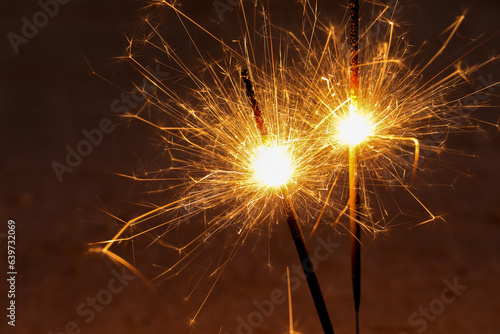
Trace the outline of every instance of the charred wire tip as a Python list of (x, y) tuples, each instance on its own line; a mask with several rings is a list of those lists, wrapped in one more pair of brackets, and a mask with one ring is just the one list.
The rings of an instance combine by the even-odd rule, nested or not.
[(246, 86), (247, 94), (247, 95), (252, 96), (254, 96), (253, 84), (248, 71), (247, 69), (243, 69), (241, 73), (241, 77)]
[(242, 80), (245, 84), (246, 88), (246, 94), (251, 105), (254, 115), (257, 126), (261, 135), (267, 135), (267, 131), (264, 125), (264, 122), (260, 108), (255, 96), (255, 92), (253, 88), (253, 84), (251, 79), (249, 73), (248, 69), (244, 68), (241, 73)]

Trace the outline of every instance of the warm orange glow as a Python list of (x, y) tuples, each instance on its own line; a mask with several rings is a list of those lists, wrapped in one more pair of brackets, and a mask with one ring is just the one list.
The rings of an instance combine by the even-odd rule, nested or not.
[(291, 159), (284, 147), (276, 146), (261, 146), (256, 151), (255, 159), (253, 165), (255, 176), (259, 182), (266, 186), (273, 187), (277, 187), (285, 185), (291, 178), (293, 169)]
[(338, 128), (338, 138), (345, 143), (354, 146), (359, 144), (362, 142), (373, 133), (373, 125), (371, 121), (368, 116), (364, 115), (358, 111), (357, 111), (355, 107), (351, 108), (349, 116), (344, 119), (340, 121)]

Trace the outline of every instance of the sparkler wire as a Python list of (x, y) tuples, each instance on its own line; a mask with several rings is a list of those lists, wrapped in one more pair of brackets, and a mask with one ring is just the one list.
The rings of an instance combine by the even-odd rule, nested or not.
[[(334, 334), (333, 328), (320, 286), (311, 261), (303, 232), (300, 226), (298, 217), (294, 209), (289, 193), (285, 187), (283, 197), (284, 201), (283, 205), (287, 218), (287, 223), (295, 245), (301, 264), (304, 273), (321, 323), (323, 330), (325, 334)], [(245, 83), (247, 96), (252, 107), (257, 125), (261, 136), (265, 137), (267, 133), (264, 125), (264, 121), (257, 101), (255, 97), (255, 92), (253, 88), (253, 84), (247, 69), (244, 69), (241, 74), (242, 81)]]
[(290, 197), (286, 195), (288, 201), (285, 205), (285, 209), (287, 216), (287, 223), (296, 247), (307, 282), (319, 317), (325, 334), (334, 333), (333, 327), (327, 309), (321, 289), (310, 258), (303, 233), (296, 213), (293, 207)]
[(241, 75), (242, 79), (245, 84), (246, 88), (246, 93), (253, 110), (255, 119), (258, 129), (262, 136), (266, 136), (267, 134), (266, 128), (265, 128), (261, 110), (255, 96), (255, 92), (253, 86), (253, 84), (247, 69), (243, 69)]
[(360, 203), (359, 180), (357, 169), (357, 157), (356, 146), (350, 145), (349, 150), (349, 198), (350, 220), (351, 246), (351, 270), (353, 289), (353, 293), (356, 315), (356, 333), (359, 333), (359, 312), (361, 292), (360, 288), (361, 278), (361, 264), (360, 247), (361, 243), (360, 212)]
[[(359, 333), (359, 311), (361, 292), (360, 286), (361, 284), (361, 259), (360, 252), (361, 248), (360, 207), (359, 179), (357, 173), (357, 166), (356, 145), (351, 144), (349, 147), (349, 192), (350, 222), (351, 244), (351, 270), (356, 318), (356, 333)], [(359, 91), (359, 68), (358, 64), (359, 60), (358, 54), (359, 12), (359, 0), (350, 0), (351, 27), (350, 36), (351, 40), (350, 49), (350, 84), (352, 110), (357, 111)]]

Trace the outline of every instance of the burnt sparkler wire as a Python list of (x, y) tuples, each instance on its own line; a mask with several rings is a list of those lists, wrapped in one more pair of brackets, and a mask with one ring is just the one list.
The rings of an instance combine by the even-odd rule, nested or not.
[[(303, 270), (315, 305), (318, 316), (325, 334), (333, 334), (334, 332), (330, 317), (324, 299), (322, 291), (311, 260), (303, 233), (289, 193), (285, 187), (283, 197), (283, 205), (287, 218), (287, 223), (297, 251), (301, 264)], [(253, 110), (256, 123), (260, 132), (263, 137), (267, 135), (262, 114), (255, 96), (255, 92), (253, 88), (253, 84), (247, 69), (244, 69), (241, 74), (242, 79), (245, 84), (246, 89), (246, 93)]]

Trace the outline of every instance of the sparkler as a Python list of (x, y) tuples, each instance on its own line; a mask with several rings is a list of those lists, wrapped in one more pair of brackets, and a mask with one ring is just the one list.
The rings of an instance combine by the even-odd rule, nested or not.
[[(170, 166), (156, 173), (130, 176), (133, 180), (160, 183), (159, 192), (179, 192), (179, 198), (149, 207), (147, 212), (123, 223), (121, 230), (99, 250), (104, 253), (119, 242), (151, 236), (150, 242), (166, 246), (165, 258), (172, 259), (153, 280), (158, 283), (181, 274), (203, 251), (216, 244), (215, 239), (226, 231), (237, 240), (222, 237), (221, 250), (211, 252), (211, 261), (206, 269), (215, 286), (229, 260), (251, 232), (261, 233), (272, 226), (269, 222), (280, 220), (283, 208), (301, 260), (309, 258), (296, 212), (301, 213), (302, 225), (330, 214), (340, 220), (348, 207), (353, 249), (353, 283), (356, 313), (359, 309), (359, 255), (361, 228), (375, 232), (385, 228), (378, 223), (388, 217), (381, 196), (375, 196), (381, 217), (372, 218), (368, 193), (377, 194), (377, 187), (397, 182), (420, 206), (428, 216), (424, 223), (438, 218), (405, 185), (405, 171), (412, 169), (412, 180), (418, 167), (420, 150), (439, 150), (441, 141), (425, 141), (437, 133), (451, 131), (452, 127), (446, 119), (452, 112), (445, 95), (484, 63), (464, 70), (459, 67), (443, 76), (449, 68), (441, 69), (431, 80), (422, 82), (422, 71), (410, 64), (415, 54), (402, 38), (393, 38), (394, 23), (389, 21), (387, 33), (381, 37), (366, 40), (361, 51), (363, 62), (358, 64), (357, 38), (351, 57), (346, 60), (345, 37), (332, 26), (321, 23), (311, 2), (303, 1), (304, 22), (310, 26), (299, 35), (278, 29), (280, 42), (277, 46), (271, 35), (273, 28), (265, 10), (260, 11), (264, 24), (257, 34), (251, 31), (243, 5), (241, 13), (245, 27), (244, 38), (228, 44), (201, 26), (168, 1), (156, 1), (174, 11), (194, 46), (204, 70), (196, 72), (160, 34), (158, 24), (147, 18), (148, 32), (143, 39), (132, 39), (126, 59), (158, 89), (154, 92), (144, 92), (148, 103), (133, 118), (149, 124), (161, 134)], [(150, 47), (159, 63), (174, 72), (172, 80), (188, 82), (189, 95), (179, 93), (167, 83), (155, 80), (135, 52)], [(187, 25), (194, 25), (224, 49), (224, 59), (216, 61), (197, 47)], [(308, 281), (317, 309), (324, 309), (322, 320), (325, 332), (330, 332), (326, 320), (328, 316), (315, 276), (308, 275)], [(190, 237), (186, 243), (172, 236), (189, 223)], [(347, 188), (349, 200), (344, 211), (339, 206)], [(348, 170), (348, 186), (336, 181)], [(450, 39), (462, 20), (458, 20), (451, 28)], [(208, 294), (193, 318), (193, 323), (206, 302)], [(258, 38), (265, 51), (258, 51)], [(343, 161), (347, 147), (350, 159)], [(254, 115), (250, 117), (248, 111), (249, 102)], [(266, 112), (264, 125), (262, 110)], [(371, 25), (380, 24), (380, 18)]]
[[(432, 109), (444, 108), (449, 109), (446, 102), (437, 92), (442, 91), (443, 87), (450, 88), (459, 84), (460, 78), (468, 75), (457, 67), (457, 71), (435, 83), (428, 82), (422, 86), (416, 81), (413, 86), (418, 88), (416, 93), (411, 93), (406, 96), (401, 95), (403, 103), (398, 103), (398, 93), (392, 93), (395, 103), (384, 111), (385, 115), (381, 118), (377, 113), (383, 103), (384, 97), (378, 94), (387, 90), (382, 85), (387, 80), (388, 87), (396, 83), (389, 79), (391, 74), (397, 76), (387, 67), (392, 64), (399, 64), (401, 60), (388, 58), (391, 52), (392, 38), (394, 23), (389, 21), (389, 35), (388, 42), (382, 50), (371, 50), (365, 53), (367, 57), (372, 57), (374, 61), (363, 64), (368, 71), (374, 71), (365, 76), (363, 81), (365, 88), (363, 100), (360, 100), (359, 55), (359, 0), (349, 0), (350, 19), (349, 96), (347, 103), (341, 101), (337, 104), (341, 106), (347, 104), (349, 112), (338, 118), (337, 125), (337, 139), (348, 145), (349, 182), (349, 212), (351, 243), (351, 271), (355, 311), (356, 333), (359, 333), (359, 311), (361, 295), (361, 255), (360, 257), (362, 215), (361, 210), (361, 196), (359, 162), (360, 152), (365, 146), (375, 151), (377, 145), (393, 144), (397, 142), (414, 144), (414, 154), (410, 183), (414, 182), (420, 155), (420, 142), (416, 136), (425, 136), (426, 132), (421, 132), (422, 128), (415, 125), (421, 122), (437, 130), (445, 124), (432, 123), (438, 121), (444, 121)], [(463, 19), (463, 15), (450, 27), (451, 31), (446, 43), (422, 69), (410, 71), (418, 76), (432, 63), (443, 50), (457, 30)], [(437, 108), (421, 101), (420, 110), (411, 108), (407, 111), (405, 106), (413, 97), (419, 100), (425, 96), (435, 102), (439, 101)], [(401, 132), (396, 127), (411, 121), (413, 127)], [(430, 220), (437, 218), (415, 197), (418, 202), (427, 212), (430, 216)], [(378, 60), (382, 66), (380, 72), (376, 69)], [(374, 51), (378, 51), (379, 56), (377, 60), (373, 57), (378, 53), (369, 53)], [(374, 179), (383, 180), (379, 173)], [(392, 122), (386, 123), (391, 117), (395, 117)], [(398, 157), (390, 157), (391, 163)], [(407, 113), (413, 109), (415, 114)], [(377, 154), (377, 161), (382, 156)], [(368, 159), (375, 158), (369, 154)], [(404, 186), (413, 197), (412, 192)], [(334, 90), (333, 97), (338, 93)], [(397, 134), (391, 134), (395, 129)], [(401, 76), (397, 80), (404, 80)], [(367, 43), (373, 42), (367, 39)], [(371, 101), (365, 101), (374, 97)], [(391, 108), (401, 109), (397, 111)], [(372, 142), (376, 138), (378, 142)], [(413, 129), (417, 130), (412, 134)]]
[[(369, 135), (369, 128), (366, 123), (357, 115), (358, 109), (359, 82), (358, 73), (359, 69), (358, 64), (358, 57), (359, 5), (358, 0), (350, 0), (351, 25), (350, 66), (351, 78), (350, 82), (351, 98), (350, 112), (349, 119), (342, 123), (343, 139), (348, 141), (349, 145), (349, 205), (351, 244), (351, 272), (353, 288), (353, 293), (356, 318), (356, 333), (359, 333), (359, 312), (361, 292), (361, 247), (360, 208), (360, 201), (359, 182), (357, 172), (357, 157), (356, 146)], [(356, 133), (356, 137), (352, 138), (354, 133)]]
[[(293, 239), (313, 300), (325, 334), (334, 333), (333, 327), (328, 312), (320, 286), (312, 263), (309, 254), (304, 236), (300, 226), (298, 217), (293, 206), (290, 196), (285, 188), (283, 196), (285, 210), (287, 217), (287, 223)], [(255, 165), (255, 170), (260, 179), (270, 186), (280, 186), (286, 184), (291, 173), (291, 169), (290, 162), (287, 156), (275, 148), (272, 147), (261, 150)], [(242, 71), (242, 78), (246, 86), (246, 93), (253, 110), (255, 118), (260, 134), (264, 137), (267, 133), (265, 129), (263, 117), (256, 99), (252, 82), (247, 69)]]
[[(197, 76), (167, 42), (163, 40), (156, 26), (149, 19), (147, 23), (152, 31), (144, 41), (162, 54), (158, 58), (167, 58), (162, 64), (181, 73), (191, 81), (194, 105), (163, 82), (157, 81), (135, 55), (133, 48), (139, 40), (132, 40), (127, 60), (158, 89), (154, 92), (146, 93), (147, 107), (131, 117), (150, 125), (162, 134), (172, 167), (161, 172), (160, 178), (148, 174), (130, 176), (133, 180), (168, 183), (161, 191), (181, 193), (181, 198), (153, 207), (145, 213), (129, 221), (124, 221), (121, 230), (101, 248), (95, 250), (105, 253), (116, 243), (153, 235), (152, 241), (162, 245), (173, 254), (166, 254), (167, 258), (177, 258), (172, 264), (160, 267), (162, 271), (152, 280), (157, 283), (181, 274), (210, 245), (218, 244), (214, 240), (221, 235), (223, 250), (213, 253), (212, 257), (220, 256), (209, 275), (216, 284), (229, 260), (251, 232), (263, 231), (280, 217), (283, 207), (303, 266), (308, 266), (306, 274), (325, 333), (334, 333), (316, 276), (311, 271), (311, 265), (296, 212), (297, 208), (305, 213), (303, 222), (317, 214), (324, 202), (324, 191), (331, 174), (331, 167), (324, 162), (331, 160), (333, 152), (317, 148), (330, 146), (323, 139), (307, 132), (311, 128), (304, 118), (296, 116), (297, 111), (309, 110), (308, 102), (297, 88), (301, 79), (293, 76), (289, 68), (280, 66), (266, 58), (264, 64), (252, 64), (245, 40), (240, 53), (202, 29), (226, 49), (229, 57), (219, 62), (206, 62), (201, 51), (199, 55), (206, 69), (204, 78)], [(204, 229), (186, 242), (169, 239), (173, 232), (182, 229), (190, 221), (190, 231)], [(173, 5), (165, 2), (182, 19), (193, 22)], [(267, 34), (263, 38), (269, 50), (273, 50), (272, 39)], [(222, 236), (225, 231), (235, 232), (236, 241)], [(193, 323), (208, 298), (209, 293), (192, 319)], [(249, 118), (248, 109), (249, 101), (254, 115)], [(266, 111), (266, 122), (264, 126), (261, 109)], [(169, 125), (162, 125), (164, 117), (169, 119)], [(127, 232), (132, 229), (138, 231), (127, 237)], [(245, 70), (233, 64), (245, 64)], [(200, 221), (199, 228), (192, 221)], [(258, 102), (254, 92), (258, 89)]]

